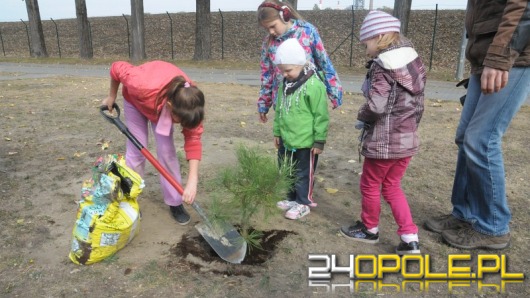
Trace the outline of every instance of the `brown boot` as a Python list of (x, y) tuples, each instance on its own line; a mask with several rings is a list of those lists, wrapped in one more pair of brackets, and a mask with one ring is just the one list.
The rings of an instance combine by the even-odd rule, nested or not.
[(503, 235), (499, 236), (495, 236), (483, 234), (475, 230), (470, 226), (455, 230), (444, 230), (442, 233), (442, 237), (444, 241), (453, 246), (458, 248), (465, 249), (477, 249), (481, 248), (486, 249), (503, 249), (508, 247), (510, 243), (510, 233)]
[(455, 217), (451, 214), (435, 217), (429, 219), (424, 222), (424, 226), (427, 230), (438, 233), (442, 233), (442, 231), (452, 229), (458, 229), (463, 227), (470, 226), (470, 224), (466, 222), (460, 220)]

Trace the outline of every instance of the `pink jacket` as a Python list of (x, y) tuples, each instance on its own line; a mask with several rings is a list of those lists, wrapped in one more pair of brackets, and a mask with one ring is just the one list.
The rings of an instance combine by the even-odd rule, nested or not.
[[(166, 101), (164, 100), (155, 107), (157, 96), (160, 90), (176, 76), (183, 76), (187, 81), (191, 81), (181, 69), (170, 63), (162, 61), (152, 61), (136, 66), (124, 61), (117, 61), (112, 64), (110, 70), (110, 75), (112, 79), (122, 84), (122, 93), (124, 98), (153, 123), (158, 123), (157, 128), (157, 133), (164, 135), (168, 135), (172, 125), (171, 114), (164, 109)], [(194, 159), (200, 160), (202, 156), (202, 147), (201, 136), (204, 130), (202, 123), (197, 127), (193, 129), (183, 128), (181, 131), (184, 137), (184, 148), (187, 160)]]

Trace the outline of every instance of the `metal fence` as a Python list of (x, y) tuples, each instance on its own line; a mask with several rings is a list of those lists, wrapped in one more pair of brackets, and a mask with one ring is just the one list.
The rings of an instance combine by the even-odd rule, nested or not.
[[(428, 68), (456, 68), (461, 44), (464, 14), (464, 10), (412, 10), (410, 16), (408, 38), (412, 40)], [(324, 10), (322, 11), (300, 11), (304, 18), (317, 27), (327, 50), (336, 65), (363, 67), (365, 60), (364, 49), (356, 39), (367, 10)], [(224, 12), (212, 12), (211, 22), (212, 42), (212, 59), (225, 59), (247, 61), (258, 61), (265, 31), (259, 26), (254, 12)], [(193, 56), (195, 37), (195, 13), (169, 13), (165, 14), (145, 14), (145, 46), (148, 59), (162, 59), (191, 60)], [(112, 58), (121, 59), (130, 57), (130, 30), (129, 26), (130, 16), (123, 14), (122, 16), (89, 18), (92, 45), (95, 58)], [(79, 57), (77, 23), (75, 19), (52, 20), (42, 20), (47, 51), (50, 57)], [(0, 32), (1, 52), (4, 57), (30, 57), (27, 21), (18, 22), (0, 22)]]

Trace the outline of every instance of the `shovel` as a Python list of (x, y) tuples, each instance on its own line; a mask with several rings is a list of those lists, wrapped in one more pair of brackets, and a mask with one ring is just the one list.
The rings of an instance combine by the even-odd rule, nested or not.
[[(191, 205), (201, 218), (202, 222), (194, 226), (217, 254), (224, 260), (231, 263), (237, 264), (241, 263), (245, 256), (247, 248), (246, 242), (233, 226), (224, 222), (218, 222), (212, 223), (208, 218), (205, 213), (195, 201)], [(120, 114), (120, 110), (118, 105), (114, 103), (113, 107), (116, 112), (116, 117), (108, 112), (108, 106), (100, 106), (100, 113), (110, 122), (117, 126), (120, 131), (127, 136), (127, 137), (144, 156), (160, 173), (182, 196), (183, 188), (146, 148), (133, 136), (126, 126), (119, 118)]]

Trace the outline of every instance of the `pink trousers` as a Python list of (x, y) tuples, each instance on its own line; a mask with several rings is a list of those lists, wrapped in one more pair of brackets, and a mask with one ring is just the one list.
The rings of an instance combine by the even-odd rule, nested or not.
[(411, 157), (399, 159), (388, 159), (390, 160), (365, 158), (363, 165), (363, 171), (361, 176), (360, 187), (362, 198), (362, 205), (361, 220), (368, 229), (378, 227), (381, 208), (381, 194), (390, 207), (395, 220), (398, 226), (397, 235), (410, 234), (416, 234), (418, 230), (417, 226), (414, 224), (407, 199), (401, 187), (401, 182), (410, 161)]
[[(135, 136), (142, 145), (147, 148), (148, 144), (148, 131), (150, 123), (156, 145), (156, 158), (165, 169), (181, 184), (180, 166), (173, 139), (173, 129), (172, 127), (169, 136), (160, 135), (155, 132), (156, 128), (156, 124), (151, 122), (144, 116), (132, 105), (126, 100), (124, 100), (124, 114), (126, 125), (133, 136)], [(134, 170), (142, 177), (144, 177), (144, 172), (146, 159), (130, 140), (127, 140), (125, 157), (127, 166)], [(170, 183), (161, 175), (159, 175), (162, 192), (165, 204), (172, 206), (177, 206), (182, 204), (182, 197)]]

